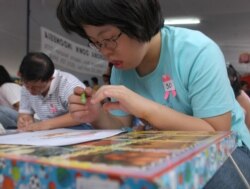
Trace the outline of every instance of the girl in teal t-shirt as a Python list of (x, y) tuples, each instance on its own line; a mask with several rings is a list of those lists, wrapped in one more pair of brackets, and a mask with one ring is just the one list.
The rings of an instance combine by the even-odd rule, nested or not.
[[(250, 151), (250, 135), (244, 122), (244, 114), (234, 97), (233, 92), (228, 79), (224, 57), (218, 46), (209, 38), (197, 31), (174, 27), (164, 26), (158, 0), (143, 0), (139, 1), (123, 0), (107, 0), (103, 1), (79, 0), (61, 0), (57, 10), (57, 15), (62, 25), (66, 31), (73, 31), (89, 41), (89, 45), (100, 52), (113, 66), (111, 77), (111, 85), (102, 86), (96, 93), (89, 89), (76, 88), (70, 99), (70, 111), (75, 119), (82, 122), (88, 122), (97, 128), (119, 128), (131, 125), (134, 116), (144, 120), (157, 129), (162, 130), (207, 131), (227, 131), (231, 129), (238, 133), (239, 137), (238, 149), (232, 154), (246, 177), (250, 182)], [(221, 182), (227, 188), (239, 188), (243, 183), (235, 175), (237, 173), (228, 160), (205, 187), (217, 188)], [(82, 104), (80, 98), (83, 91), (87, 97), (87, 103)], [(112, 98), (113, 102), (101, 103), (105, 98)]]

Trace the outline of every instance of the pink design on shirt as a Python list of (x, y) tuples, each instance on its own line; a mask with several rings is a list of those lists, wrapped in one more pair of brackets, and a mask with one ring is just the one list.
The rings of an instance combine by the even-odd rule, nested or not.
[(165, 75), (162, 76), (162, 80), (165, 91), (164, 98), (165, 100), (168, 99), (170, 92), (172, 93), (173, 97), (175, 97), (177, 95), (173, 81), (174, 80), (171, 80), (170, 76), (165, 74)]
[(52, 113), (56, 113), (57, 112), (57, 108), (54, 106), (56, 105), (50, 104), (50, 112)]

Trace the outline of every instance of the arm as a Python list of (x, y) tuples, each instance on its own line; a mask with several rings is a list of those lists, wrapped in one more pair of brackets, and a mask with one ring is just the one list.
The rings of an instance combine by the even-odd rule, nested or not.
[(67, 114), (46, 120), (45, 120), (38, 122), (34, 122), (28, 125), (27, 125), (20, 130), (27, 131), (44, 130), (46, 130), (60, 128), (68, 127), (73, 126), (81, 124), (73, 119), (69, 113), (67, 113)]
[(229, 112), (225, 113), (225, 114), (214, 117), (206, 118), (203, 119), (183, 114), (164, 106), (155, 103), (154, 105), (152, 104), (151, 108), (146, 111), (143, 116), (148, 121), (153, 125), (160, 129), (175, 130), (197, 131), (225, 131), (230, 130), (231, 124), (231, 113)]
[(113, 109), (120, 109), (145, 120), (155, 127), (162, 130), (193, 130), (206, 131), (229, 130), (231, 123), (231, 114), (230, 112), (214, 117), (203, 119), (198, 118), (183, 114), (176, 111), (167, 107), (147, 99), (137, 94), (123, 86), (104, 86), (100, 88), (92, 99), (93, 104), (97, 103), (103, 100), (104, 98), (109, 97), (117, 99), (118, 102), (110, 102), (105, 104), (104, 108), (108, 110)]
[(250, 99), (246, 93), (242, 90), (241, 89), (240, 94), (241, 95), (237, 96), (237, 100), (243, 109), (244, 109), (245, 113), (245, 121), (248, 128), (250, 129)]
[(5, 98), (12, 106), (17, 112), (19, 108), (19, 103), (21, 95), (20, 92), (21, 94), (21, 86), (17, 85), (19, 84), (11, 83), (6, 83), (2, 88), (2, 92)]

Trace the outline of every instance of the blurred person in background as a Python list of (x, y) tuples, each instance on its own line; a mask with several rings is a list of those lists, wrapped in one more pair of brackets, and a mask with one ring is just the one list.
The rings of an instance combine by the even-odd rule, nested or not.
[(89, 87), (90, 85), (88, 80), (83, 80), (83, 84), (84, 83), (86, 87)]
[[(50, 58), (46, 54), (39, 52), (33, 52), (27, 54), (23, 59), (19, 68), (19, 75), (21, 78), (23, 85), (21, 92), (21, 96), (19, 112), (18, 123), (18, 129), (24, 131), (46, 130), (51, 129), (68, 127), (77, 126), (82, 126), (82, 129), (90, 129), (91, 127), (86, 124), (81, 124), (73, 119), (70, 114), (68, 108), (68, 97), (73, 93), (73, 89), (78, 86), (85, 88), (85, 85), (78, 79), (74, 76), (72, 74), (55, 69), (54, 64)], [(34, 118), (34, 114), (37, 114), (40, 120), (35, 122)]]
[(18, 84), (14, 83), (14, 82), (7, 71), (4, 67), (5, 66), (0, 65), (0, 104), (14, 109), (17, 111), (18, 111), (19, 107), (20, 96), (21, 86)]
[(243, 109), (245, 113), (245, 122), (249, 130), (250, 128), (250, 99), (246, 92), (242, 89), (242, 84), (240, 80), (240, 75), (234, 67), (230, 64), (228, 65), (227, 66), (227, 70), (229, 79), (235, 95), (235, 97)]
[(21, 86), (18, 84), (14, 83), (10, 75), (3, 65), (0, 65), (0, 121), (4, 127), (4, 128), (9, 129), (16, 128), (17, 122), (18, 113), (20, 98)]
[(239, 56), (239, 63), (245, 63), (246, 64), (250, 62), (250, 53), (248, 53), (244, 52), (246, 53), (241, 53)]
[(92, 83), (92, 87), (94, 91), (97, 91), (100, 87), (99, 82), (97, 77), (92, 77), (91, 79)]
[(112, 70), (113, 64), (109, 62), (107, 68), (105, 72), (102, 76), (104, 85), (109, 85), (110, 83), (110, 79)]

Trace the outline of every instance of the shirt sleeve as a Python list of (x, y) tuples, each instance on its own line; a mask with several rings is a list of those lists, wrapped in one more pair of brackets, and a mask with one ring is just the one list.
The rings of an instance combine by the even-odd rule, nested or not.
[(75, 86), (76, 87), (80, 87), (85, 88), (85, 85), (78, 79), (74, 76), (73, 75), (69, 75), (65, 80), (60, 84), (63, 85), (59, 88), (64, 91), (60, 94), (63, 94), (63, 106), (66, 108), (68, 108), (68, 100), (69, 96), (73, 94)]
[(189, 74), (188, 85), (189, 97), (191, 100), (191, 105), (193, 108), (193, 112), (194, 116), (202, 118), (215, 116), (220, 115), (232, 110), (234, 103), (234, 99), (233, 92), (230, 85), (227, 73), (224, 57), (221, 51), (217, 45), (213, 43), (210, 43), (204, 48), (200, 51), (195, 61)]
[(34, 114), (34, 112), (31, 106), (29, 98), (30, 98), (29, 92), (26, 90), (24, 86), (23, 86), (21, 90), (21, 96), (19, 108), (19, 113)]
[(6, 83), (8, 84), (3, 85), (2, 89), (2, 93), (7, 101), (9, 101), (7, 102), (13, 106), (16, 103), (20, 101), (20, 91), (21, 87), (16, 84), (12, 83)]

